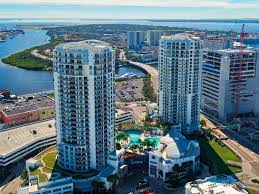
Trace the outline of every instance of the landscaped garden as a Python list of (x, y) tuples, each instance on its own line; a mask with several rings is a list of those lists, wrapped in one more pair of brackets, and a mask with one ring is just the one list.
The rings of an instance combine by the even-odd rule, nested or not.
[(46, 150), (42, 152), (38, 155), (36, 157), (37, 160), (40, 161), (40, 165), (36, 168), (30, 170), (30, 176), (39, 176), (39, 182), (44, 182), (48, 180), (53, 180), (60, 177), (66, 177), (71, 176), (76, 179), (83, 179), (91, 177), (96, 175), (100, 172), (95, 170), (94, 170), (87, 173), (83, 173), (77, 174), (72, 172), (68, 170), (63, 169), (57, 165), (57, 151), (56, 147), (53, 147), (53, 148)]
[(208, 165), (209, 165), (211, 173), (214, 174), (233, 174), (237, 173), (241, 171), (241, 168), (238, 166), (231, 165), (227, 163), (228, 160), (236, 162), (241, 162), (241, 159), (232, 152), (228, 147), (224, 145), (220, 145), (219, 143), (214, 140), (202, 140), (200, 141), (199, 141), (201, 152), (201, 161)]
[(250, 194), (259, 194), (259, 191), (251, 190), (253, 189), (246, 189), (249, 193)]
[(202, 128), (203, 133), (204, 135), (198, 139), (201, 151), (201, 161), (210, 167), (210, 172), (213, 174), (233, 174), (237, 173), (241, 171), (241, 166), (237, 165), (233, 165), (233, 163), (241, 163), (241, 158), (238, 156), (220, 140), (217, 140), (212, 134), (212, 130), (208, 128)]

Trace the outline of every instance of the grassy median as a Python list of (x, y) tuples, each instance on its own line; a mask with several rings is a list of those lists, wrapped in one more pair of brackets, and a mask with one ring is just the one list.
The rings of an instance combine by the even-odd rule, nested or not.
[(241, 162), (241, 159), (232, 152), (227, 146), (219, 144), (219, 143), (214, 140), (200, 140), (199, 143), (201, 151), (201, 161), (208, 165), (212, 174), (233, 174), (237, 173), (241, 171), (241, 168), (239, 167), (227, 164), (227, 161), (230, 160), (237, 162)]

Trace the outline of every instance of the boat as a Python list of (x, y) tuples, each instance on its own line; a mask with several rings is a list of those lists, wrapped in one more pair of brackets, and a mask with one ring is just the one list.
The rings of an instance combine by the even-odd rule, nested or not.
[(124, 75), (120, 76), (116, 75), (115, 78), (116, 79), (130, 78), (138, 77), (139, 76), (133, 73), (125, 73)]

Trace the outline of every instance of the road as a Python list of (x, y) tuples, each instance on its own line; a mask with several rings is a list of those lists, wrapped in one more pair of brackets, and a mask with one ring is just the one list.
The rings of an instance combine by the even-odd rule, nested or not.
[(148, 72), (151, 76), (152, 86), (153, 84), (155, 94), (159, 93), (158, 92), (158, 73), (157, 69), (156, 69), (153, 67), (149, 65), (142, 63), (129, 60), (127, 60), (130, 64), (134, 65), (142, 69), (143, 69)]
[(17, 165), (12, 165), (10, 171), (10, 173), (5, 180), (0, 185), (0, 193), (3, 194), (10, 194), (8, 193), (13, 192), (15, 194), (16, 194), (18, 189), (22, 182), (21, 178), (20, 180), (20, 175), (22, 171), (25, 166), (25, 160), (21, 160)]
[(44, 60), (53, 61), (53, 59), (46, 56), (38, 53), (38, 50), (32, 50), (31, 53), (32, 55), (38, 58), (40, 58)]

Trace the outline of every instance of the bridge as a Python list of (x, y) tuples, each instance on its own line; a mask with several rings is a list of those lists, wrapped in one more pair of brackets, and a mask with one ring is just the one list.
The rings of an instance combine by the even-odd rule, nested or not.
[(127, 60), (125, 61), (132, 65), (139, 67), (141, 69), (142, 69), (151, 75), (151, 79), (155, 94), (157, 95), (158, 91), (158, 73), (157, 69), (156, 69), (153, 67), (149, 65), (142, 63), (129, 60)]

